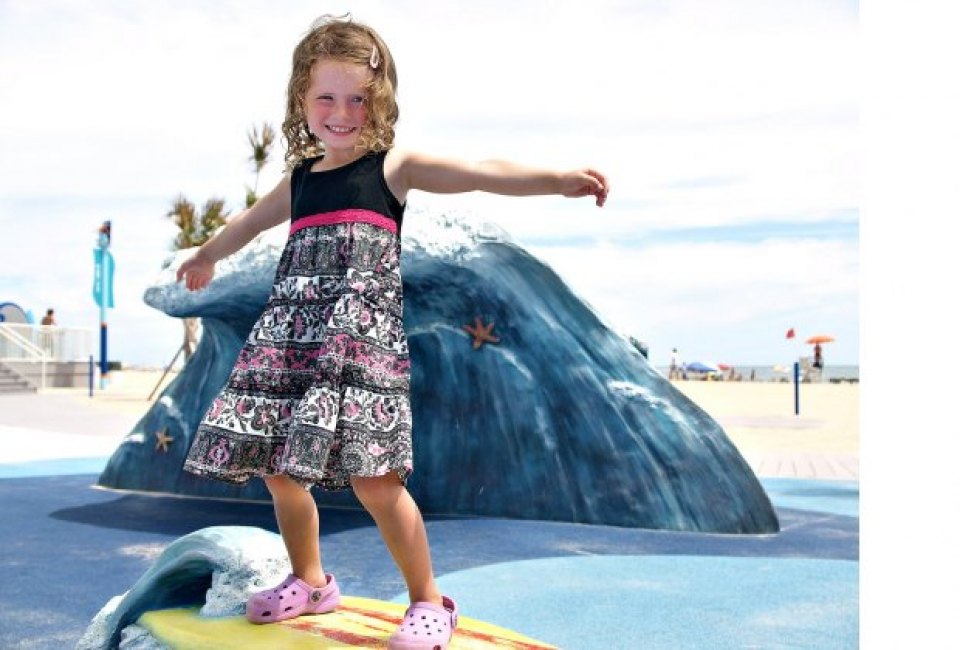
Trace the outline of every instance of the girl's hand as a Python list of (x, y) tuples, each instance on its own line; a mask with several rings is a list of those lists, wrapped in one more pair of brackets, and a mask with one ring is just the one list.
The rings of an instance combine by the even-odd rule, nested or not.
[(177, 270), (176, 281), (178, 282), (185, 277), (185, 286), (190, 291), (194, 291), (202, 289), (210, 283), (214, 275), (214, 263), (209, 260), (198, 252), (185, 261)]
[(564, 173), (561, 177), (560, 194), (566, 197), (575, 198), (592, 195), (596, 197), (596, 206), (603, 207), (609, 191), (609, 185), (605, 177), (600, 173), (592, 169), (582, 169)]

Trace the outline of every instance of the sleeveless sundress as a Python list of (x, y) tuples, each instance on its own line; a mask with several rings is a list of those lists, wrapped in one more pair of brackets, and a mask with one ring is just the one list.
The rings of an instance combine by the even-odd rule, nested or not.
[(333, 170), (310, 172), (318, 157), (305, 160), (291, 174), (292, 219), (289, 238), (281, 256), (269, 300), (241, 350), (225, 386), (204, 415), (184, 463), (185, 471), (229, 482), (244, 483), (254, 476), (287, 474), (305, 486), (316, 485), (329, 490), (348, 488), (350, 476), (372, 477), (396, 472), (404, 483), (412, 470), (410, 360), (404, 328), (400, 268), (400, 229), (404, 210), (387, 186), (383, 172), (385, 153), (380, 151)]

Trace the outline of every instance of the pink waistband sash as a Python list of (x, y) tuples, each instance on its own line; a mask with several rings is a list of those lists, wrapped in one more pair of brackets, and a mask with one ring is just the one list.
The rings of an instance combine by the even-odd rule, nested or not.
[(291, 224), (290, 235), (304, 228), (318, 226), (322, 226), (346, 223), (366, 223), (383, 228), (395, 234), (397, 233), (397, 225), (395, 221), (376, 212), (362, 209), (347, 209), (312, 215), (298, 219)]

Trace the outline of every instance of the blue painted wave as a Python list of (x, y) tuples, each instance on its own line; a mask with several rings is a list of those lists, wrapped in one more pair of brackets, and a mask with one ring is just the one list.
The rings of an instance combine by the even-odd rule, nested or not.
[[(759, 481), (716, 422), (662, 377), (629, 342), (610, 330), (547, 266), (500, 234), (482, 233), (461, 220), (410, 215), (426, 223), (424, 234), (405, 236), (403, 260), (405, 319), (412, 359), (415, 470), (409, 489), (424, 511), (724, 533), (767, 533), (779, 530), (776, 515)], [(105, 487), (235, 498), (269, 499), (261, 481), (238, 487), (181, 473), (180, 466), (204, 411), (225, 382), (238, 351), (267, 299), (280, 249), (260, 243), (222, 263), (217, 280), (205, 291), (191, 295), (173, 281), (174, 259), (163, 282), (147, 290), (144, 301), (172, 316), (200, 316), (205, 330), (196, 354), (115, 453), (98, 481)], [(499, 344), (473, 349), (471, 336), (462, 329), (477, 318), (494, 325)], [(358, 505), (351, 493), (318, 493), (320, 504)], [(172, 437), (165, 451), (157, 433)]]

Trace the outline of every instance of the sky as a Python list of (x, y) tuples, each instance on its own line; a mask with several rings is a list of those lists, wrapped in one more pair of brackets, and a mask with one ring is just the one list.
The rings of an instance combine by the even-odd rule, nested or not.
[[(180, 192), (197, 204), (222, 196), (232, 212), (242, 208), (244, 186), (254, 182), (245, 135), (253, 124), (282, 122), (291, 50), (320, 12), (347, 13), (380, 31), (397, 61), (399, 78), (397, 146), (467, 160), (498, 158), (553, 168), (595, 167), (610, 180), (611, 195), (602, 210), (586, 199), (410, 194), (410, 204), (491, 220), (555, 270), (613, 329), (647, 343), (653, 364), (666, 365), (675, 346), (684, 361), (782, 365), (811, 350), (801, 341), (818, 333), (836, 337), (823, 351), (827, 364), (858, 364), (860, 345), (860, 40), (857, 2), (762, 0), (676, 0), (569, 2), (304, 2), (290, 1), (0, 0), (0, 228), (8, 235), (0, 281), (0, 302), (12, 301), (40, 316), (51, 306), (64, 326), (98, 328), (100, 314), (92, 298), (92, 253), (101, 221), (112, 220), (116, 307), (109, 312), (110, 357), (131, 365), (164, 366), (179, 349), (181, 323), (143, 304), (142, 293), (154, 281), (177, 233), (165, 213)], [(276, 184), (282, 173), (282, 150), (277, 147), (259, 182), (261, 192)]]

